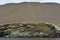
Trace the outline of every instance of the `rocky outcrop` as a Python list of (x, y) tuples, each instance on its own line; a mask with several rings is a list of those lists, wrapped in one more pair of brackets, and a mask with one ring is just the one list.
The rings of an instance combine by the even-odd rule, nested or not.
[(9, 38), (14, 37), (12, 38), (19, 37), (17, 38), (22, 37), (45, 37), (43, 38), (47, 37), (54, 38), (56, 37), (56, 29), (52, 24), (40, 23), (14, 23), (12, 24), (5, 24), (0, 26), (0, 37), (8, 37)]

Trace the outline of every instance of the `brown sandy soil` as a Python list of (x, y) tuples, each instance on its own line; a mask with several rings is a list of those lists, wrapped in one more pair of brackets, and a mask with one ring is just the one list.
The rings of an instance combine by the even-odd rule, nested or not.
[(25, 21), (30, 22), (34, 22), (45, 21), (56, 24), (60, 26), (60, 4), (52, 3), (44, 3), (46, 4), (42, 3), (33, 3), (29, 2), (31, 3), (21, 3), (15, 4), (13, 3), (4, 5), (0, 5), (0, 24), (10, 23), (17, 22), (27, 22)]

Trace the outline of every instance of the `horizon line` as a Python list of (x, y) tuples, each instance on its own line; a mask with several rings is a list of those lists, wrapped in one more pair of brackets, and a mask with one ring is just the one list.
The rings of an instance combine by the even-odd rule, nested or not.
[[(54, 3), (59, 4), (60, 4), (60, 3), (56, 2), (35, 2), (38, 3), (51, 3), (56, 4)], [(16, 4), (21, 3), (25, 3), (23, 2), (16, 2), (18, 3), (14, 2), (10, 2)], [(5, 4), (0, 4), (1, 5), (11, 4), (9, 3), (3, 3)], [(27, 1), (26, 3), (28, 3)], [(32, 3), (33, 3), (33, 2), (32, 1)]]

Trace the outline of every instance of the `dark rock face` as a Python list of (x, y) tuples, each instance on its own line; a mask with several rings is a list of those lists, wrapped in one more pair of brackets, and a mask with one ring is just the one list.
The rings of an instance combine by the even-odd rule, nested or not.
[(7, 37), (5, 38), (9, 37), (8, 38), (14, 37), (12, 38), (18, 37), (16, 38), (23, 37), (40, 37), (47, 38), (45, 37), (54, 38), (56, 37), (56, 29), (53, 25), (44, 23), (36, 23), (38, 24), (34, 23), (14, 23), (12, 24), (5, 24), (0, 26), (0, 37)]

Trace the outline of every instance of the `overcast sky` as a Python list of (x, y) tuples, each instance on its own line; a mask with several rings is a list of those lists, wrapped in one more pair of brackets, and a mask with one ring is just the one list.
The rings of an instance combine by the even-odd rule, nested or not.
[(24, 2), (53, 2), (60, 3), (60, 0), (0, 0), (0, 5), (8, 3), (13, 3)]

